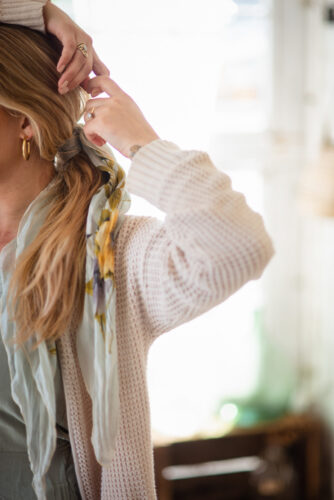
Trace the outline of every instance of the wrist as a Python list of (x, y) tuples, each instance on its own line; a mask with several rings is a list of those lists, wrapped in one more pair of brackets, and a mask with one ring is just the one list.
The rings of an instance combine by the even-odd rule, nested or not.
[(132, 159), (133, 159), (135, 155), (142, 147), (141, 145), (136, 144), (132, 146), (129, 149), (130, 153), (129, 151), (129, 158)]
[(157, 134), (155, 134), (144, 140), (138, 140), (140, 141), (133, 143), (129, 148), (128, 158), (133, 159), (136, 154), (141, 148), (160, 138)]

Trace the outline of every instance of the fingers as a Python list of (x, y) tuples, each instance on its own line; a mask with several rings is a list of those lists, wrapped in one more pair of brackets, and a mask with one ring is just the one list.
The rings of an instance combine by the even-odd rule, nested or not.
[(101, 61), (97, 54), (95, 50), (93, 50), (93, 70), (96, 76), (102, 75), (109, 76), (110, 74), (110, 72), (106, 65)]
[(88, 83), (90, 80), (89, 76), (87, 76), (80, 84), (86, 91), (86, 87)]
[(99, 147), (101, 147), (105, 145), (107, 141), (106, 141), (101, 137), (95, 133), (93, 132), (91, 132), (86, 128), (87, 126), (84, 127), (84, 132), (87, 139), (94, 144)]
[(109, 98), (99, 98), (97, 99), (91, 99), (87, 101), (86, 106), (86, 111), (91, 111), (92, 108), (98, 109), (100, 107), (109, 103)]
[(102, 138), (96, 134), (92, 133), (92, 134), (87, 133), (85, 129), (84, 131), (86, 136), (88, 140), (97, 146), (100, 147), (104, 146), (106, 143), (106, 141)]
[(69, 64), (73, 57), (76, 51), (77, 43), (76, 45), (76, 40), (74, 36), (65, 36), (62, 40), (63, 46), (63, 50), (57, 66), (57, 70), (61, 73), (64, 71), (65, 67)]
[[(75, 88), (79, 85), (83, 86), (87, 92), (89, 92), (88, 87), (89, 77), (92, 67), (95, 74), (106, 76), (109, 76), (109, 70), (99, 58), (91, 46), (88, 57), (86, 59), (78, 49), (76, 44), (74, 53), (65, 71), (58, 82), (59, 92), (63, 94)], [(67, 50), (68, 57), (71, 52), (71, 48)], [(96, 92), (100, 93), (104, 90)]]
[(80, 84), (89, 75), (91, 68), (91, 60), (92, 56), (85, 58), (81, 52), (76, 49), (74, 56), (59, 81), (58, 85), (60, 93), (64, 93), (74, 88)]
[(103, 120), (101, 119), (104, 114), (103, 110), (108, 103), (110, 99), (101, 98), (99, 99), (93, 99), (88, 101), (86, 106), (86, 110), (84, 116), (85, 123), (84, 130), (87, 139), (96, 145), (100, 147), (107, 143), (103, 137), (105, 132), (103, 124)]
[(94, 144), (100, 147), (107, 143), (106, 142), (99, 134), (99, 127), (96, 123), (95, 120), (90, 120), (85, 124), (84, 128), (84, 132), (88, 140)]
[(108, 98), (101, 98), (99, 99), (93, 99), (88, 101), (86, 105), (84, 116), (84, 118), (85, 122), (86, 122), (90, 121), (93, 117), (89, 115), (93, 114), (95, 118), (98, 113), (99, 108), (108, 104), (109, 100)]
[(106, 92), (110, 96), (116, 95), (122, 93), (123, 93), (122, 89), (112, 80), (106, 76), (97, 76), (89, 81), (86, 86), (86, 91), (94, 97), (102, 92)]
[[(56, 36), (63, 46), (63, 49), (57, 65), (58, 72), (62, 73), (58, 83), (59, 91), (63, 94), (79, 85), (86, 80), (92, 70), (98, 75), (109, 75), (108, 69), (99, 58), (93, 48), (92, 38), (83, 30), (77, 25), (60, 9), (49, 1), (44, 3), (43, 12), (45, 22), (46, 30)], [(78, 44), (85, 44), (87, 47), (88, 57), (86, 58), (84, 54), (78, 50)]]

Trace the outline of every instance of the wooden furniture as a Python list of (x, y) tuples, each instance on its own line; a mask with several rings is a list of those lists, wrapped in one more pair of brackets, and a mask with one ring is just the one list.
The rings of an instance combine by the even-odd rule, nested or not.
[[(313, 416), (301, 415), (290, 415), (273, 422), (248, 429), (237, 429), (223, 437), (172, 443), (168, 445), (155, 447), (154, 454), (158, 500), (249, 500), (253, 498), (308, 500), (328, 500), (332, 498), (330, 490), (330, 462), (325, 452), (326, 446), (325, 428), (320, 420)], [(295, 480), (295, 492), (284, 496), (266, 494), (255, 496), (251, 486), (252, 475), (259, 465), (263, 452), (271, 446), (275, 446), (283, 448), (294, 472)]]

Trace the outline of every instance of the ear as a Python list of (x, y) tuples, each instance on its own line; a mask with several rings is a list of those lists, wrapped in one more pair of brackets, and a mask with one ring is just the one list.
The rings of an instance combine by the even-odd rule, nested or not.
[(23, 139), (32, 140), (30, 139), (34, 136), (33, 129), (30, 122), (28, 118), (24, 116), (23, 115), (20, 119), (20, 138)]

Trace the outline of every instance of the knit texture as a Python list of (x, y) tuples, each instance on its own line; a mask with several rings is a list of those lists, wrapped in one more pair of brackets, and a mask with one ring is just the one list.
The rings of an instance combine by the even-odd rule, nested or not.
[(174, 144), (161, 140), (156, 140), (139, 151), (134, 158), (127, 179), (127, 191), (145, 198), (167, 214), (163, 223), (151, 217), (126, 216), (115, 243), (115, 272), (117, 292), (117, 312), (116, 316), (120, 387), (120, 429), (116, 444), (116, 453), (111, 466), (102, 470), (101, 492), (99, 481), (100, 469), (93, 467), (94, 458), (89, 438), (91, 423), (91, 406), (82, 383), (73, 342), (62, 337), (60, 355), (73, 453), (82, 496), (88, 499), (119, 500), (156, 499), (155, 493), (148, 393), (146, 379), (147, 352), (154, 338), (203, 313), (224, 300), (249, 280), (258, 278), (272, 255), (272, 245), (263, 225), (262, 218), (247, 206), (244, 196), (232, 190), (229, 177), (216, 169), (206, 153), (194, 151), (182, 151)]
[(20, 24), (44, 32), (45, 32), (43, 14), (43, 8), (47, 0), (33, 0), (29, 1), (21, 0), (0, 0), (0, 21), (9, 24)]
[[(61, 366), (64, 388), (68, 426), (77, 479), (82, 497), (88, 499), (99, 498), (100, 480), (101, 482), (101, 466), (96, 462), (92, 445), (90, 440), (92, 432), (92, 406), (90, 398), (85, 388), (83, 379), (76, 354), (76, 338), (74, 332), (71, 332), (57, 341), (57, 348)], [(66, 381), (71, 380), (70, 384)]]
[[(194, 151), (182, 151), (175, 145), (166, 141), (157, 140), (142, 148), (135, 156), (127, 178), (127, 188), (129, 192), (142, 197), (167, 214), (163, 223), (151, 217), (126, 216), (115, 243), (115, 275), (117, 291), (116, 317), (120, 387), (120, 426), (113, 463), (107, 468), (102, 468), (96, 463), (90, 439), (92, 420), (90, 399), (85, 388), (76, 353), (75, 332), (71, 333), (58, 341), (59, 355), (65, 392), (69, 430), (79, 487), (84, 500), (152, 500), (156, 498), (154, 479), (149, 404), (146, 377), (146, 367), (148, 350), (154, 338), (207, 311), (227, 298), (249, 280), (259, 278), (273, 253), (271, 241), (265, 230), (262, 219), (247, 206), (244, 196), (233, 191), (229, 177), (217, 170), (206, 153)], [(21, 23), (43, 31), (42, 7), (45, 1), (0, 0), (0, 19), (4, 22)]]

